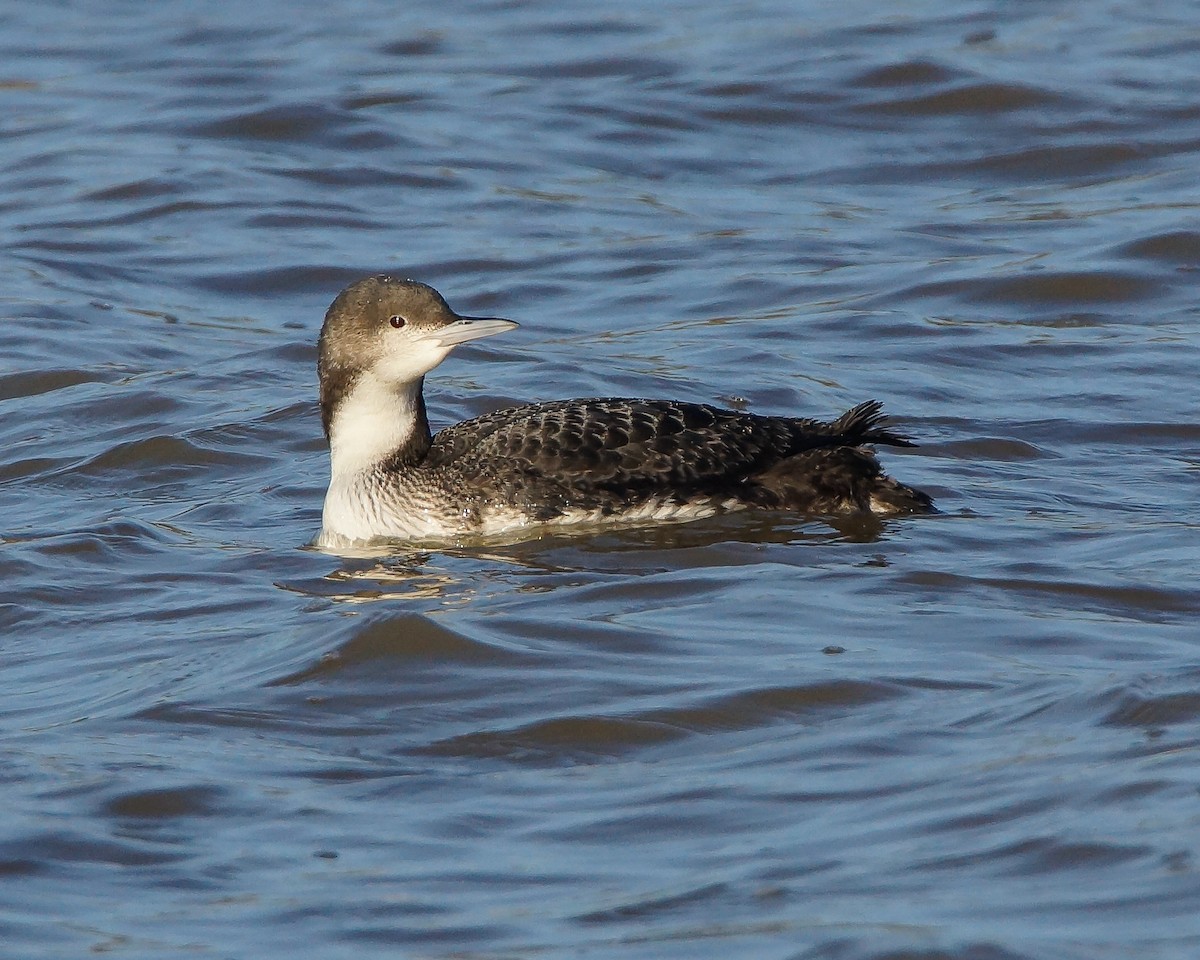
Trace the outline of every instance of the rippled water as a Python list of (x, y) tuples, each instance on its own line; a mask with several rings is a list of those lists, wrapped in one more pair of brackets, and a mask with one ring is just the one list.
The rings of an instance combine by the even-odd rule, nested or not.
[[(145, 3), (11, 4), (0, 10), (0, 537), (3, 733), (0, 761), (0, 940), (11, 957), (773, 957), (811, 960), (1188, 958), (1200, 955), (1198, 467), (1196, 407), (1200, 30), (1192, 3), (774, 3)], [(457, 309), (520, 319), (520, 332), (461, 352), (430, 381), (432, 416), (441, 423), (517, 401), (579, 395), (663, 395), (825, 417), (877, 396), (924, 445), (883, 455), (892, 473), (937, 495), (942, 514), (869, 527), (763, 514), (470, 550), (345, 559), (312, 550), (327, 467), (315, 406), (314, 341), (323, 310), (342, 284), (381, 268), (433, 282)]]

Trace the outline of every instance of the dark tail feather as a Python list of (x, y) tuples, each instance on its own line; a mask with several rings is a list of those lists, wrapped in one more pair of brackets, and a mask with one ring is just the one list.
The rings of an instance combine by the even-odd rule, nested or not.
[(882, 444), (905, 447), (916, 446), (915, 442), (903, 435), (887, 428), (888, 417), (883, 413), (882, 403), (877, 400), (870, 400), (853, 407), (829, 425), (830, 434), (838, 436), (841, 442), (852, 445), (865, 444)]
[(871, 451), (854, 445), (809, 450), (778, 462), (765, 472), (754, 477), (754, 497), (760, 505), (809, 513), (829, 515), (861, 511), (885, 515), (899, 513), (925, 513), (933, 510), (933, 501), (927, 494), (898, 482), (885, 474)]
[(903, 484), (886, 475), (881, 475), (870, 493), (870, 510), (875, 513), (927, 513), (936, 512), (932, 498), (923, 491)]

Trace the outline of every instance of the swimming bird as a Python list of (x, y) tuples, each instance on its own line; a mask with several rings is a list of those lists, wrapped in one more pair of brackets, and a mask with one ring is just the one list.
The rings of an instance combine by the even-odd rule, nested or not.
[(510, 407), (431, 433), (423, 395), (424, 377), (461, 344), (509, 331), (518, 325), (508, 319), (459, 316), (432, 286), (379, 274), (356, 282), (341, 291), (327, 311), (319, 340), (320, 408), (332, 466), (317, 545), (333, 547), (378, 539), (439, 540), (499, 534), (537, 537), (550, 525), (686, 520), (738, 509), (767, 508), (814, 515), (916, 513), (932, 509), (930, 497), (885, 475), (868, 444), (911, 446), (913, 442), (887, 428), (879, 401), (863, 402), (832, 421), (760, 415), (681, 401), (610, 398), (572, 399)]

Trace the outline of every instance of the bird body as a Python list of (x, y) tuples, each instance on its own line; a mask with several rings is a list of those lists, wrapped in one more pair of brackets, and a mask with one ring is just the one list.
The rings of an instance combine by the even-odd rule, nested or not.
[(929, 511), (931, 498), (886, 476), (867, 444), (913, 445), (886, 427), (879, 402), (861, 403), (834, 421), (764, 416), (682, 401), (615, 398), (574, 399), (514, 407), (462, 422), (431, 435), (423, 397), (423, 377), (459, 343), (511, 329), (517, 325), (497, 318), (463, 318), (453, 312), (437, 292), (423, 284), (379, 276), (349, 286), (327, 312), (320, 345), (321, 406), (333, 464), (319, 544), (333, 546), (383, 538), (422, 540), (487, 536), (584, 523), (632, 523), (692, 519), (737, 509), (762, 508), (821, 515), (866, 512), (882, 514)]

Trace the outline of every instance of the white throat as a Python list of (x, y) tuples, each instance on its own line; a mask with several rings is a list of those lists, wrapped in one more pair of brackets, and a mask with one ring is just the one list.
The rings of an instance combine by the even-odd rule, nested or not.
[(333, 413), (330, 424), (331, 481), (335, 483), (370, 470), (385, 461), (413, 438), (417, 431), (428, 431), (428, 426), (423, 414), (422, 397), (423, 377), (401, 384), (386, 382), (369, 372), (364, 372), (351, 390), (342, 397)]

